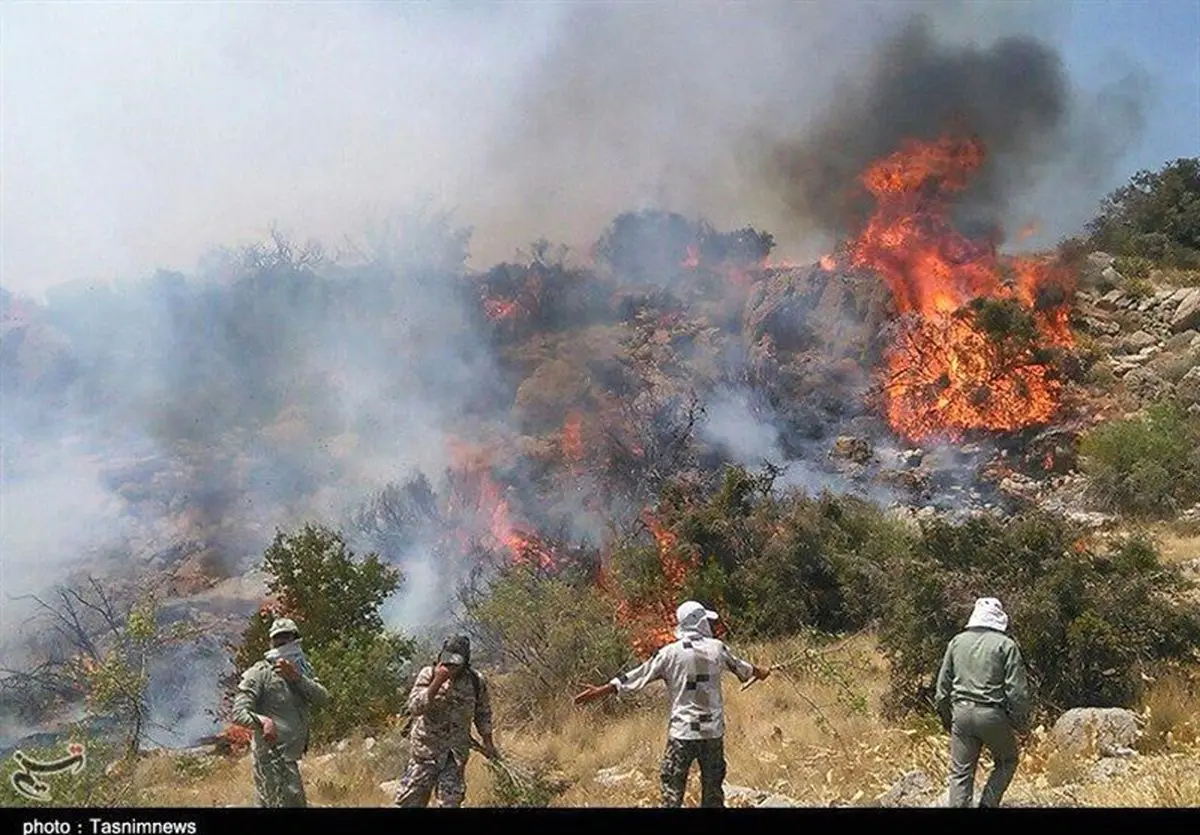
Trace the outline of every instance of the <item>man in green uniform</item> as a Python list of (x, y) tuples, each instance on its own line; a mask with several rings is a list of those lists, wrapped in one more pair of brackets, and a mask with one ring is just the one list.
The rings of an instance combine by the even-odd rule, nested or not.
[(1016, 733), (1024, 730), (1029, 717), (1030, 701), (1025, 668), (1017, 643), (1007, 634), (1008, 617), (998, 599), (979, 598), (965, 629), (949, 641), (937, 679), (936, 706), (945, 728), (951, 735), (948, 806), (967, 807), (972, 802), (975, 774), (982, 747), (986, 745), (995, 764), (981, 795), (979, 807), (998, 806), (1015, 773), (1019, 757)]
[(471, 723), (478, 729), (486, 756), (495, 756), (490, 698), (487, 680), (470, 665), (470, 644), (467, 636), (459, 635), (446, 641), (435, 665), (421, 668), (409, 695), (407, 706), (413, 720), (410, 735), (411, 750), (410, 758), (393, 803), (400, 807), (426, 807), (435, 788), (439, 807), (460, 807), (466, 794), (465, 770), (471, 746)]
[(312, 708), (326, 704), (330, 698), (327, 690), (316, 678), (300, 646), (300, 636), (295, 622), (286, 617), (274, 620), (269, 633), (272, 647), (262, 659), (245, 671), (238, 686), (233, 705), (233, 719), (236, 724), (253, 729), (253, 773), (257, 804), (261, 807), (306, 807), (307, 802), (298, 762), (307, 751)]

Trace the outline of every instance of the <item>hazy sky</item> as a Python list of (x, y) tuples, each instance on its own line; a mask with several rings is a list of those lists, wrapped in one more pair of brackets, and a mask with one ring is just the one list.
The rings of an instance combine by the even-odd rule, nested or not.
[[(716, 222), (760, 222), (784, 244), (804, 237), (803, 230), (773, 228), (770, 201), (732, 174), (733, 139), (742, 128), (803, 122), (804, 90), (815, 100), (837, 71), (851, 71), (877, 29), (916, 3), (673, 4), (519, 3), (446, 4), (145, 2), (8, 2), (0, 6), (0, 129), (0, 267), (5, 288), (35, 295), (57, 282), (138, 277), (158, 267), (191, 270), (206, 249), (261, 238), (273, 222), (300, 239), (313, 235), (333, 247), (368, 221), (427, 195), (476, 227), (474, 255), (486, 264), (541, 234), (575, 244), (632, 202), (668, 201), (678, 210), (708, 212)], [(945, 26), (978, 38), (1006, 28), (1034, 32), (1059, 47), (1073, 83), (1097, 88), (1136, 68), (1149, 81), (1145, 131), (1106, 185), (1117, 186), (1136, 170), (1200, 152), (1200, 1), (958, 4)], [(523, 119), (546, 90), (555, 101), (540, 121)], [(620, 12), (621, 24), (595, 23)], [(574, 53), (588, 66), (572, 68)]]

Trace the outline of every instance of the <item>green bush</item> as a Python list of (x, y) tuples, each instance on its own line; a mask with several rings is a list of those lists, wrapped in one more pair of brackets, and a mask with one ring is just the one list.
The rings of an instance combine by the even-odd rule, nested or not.
[(292, 535), (279, 532), (264, 554), (263, 570), (268, 574), (268, 589), (276, 604), (256, 611), (236, 650), (234, 662), (238, 675), (261, 658), (269, 647), (268, 630), (273, 619), (280, 614), (293, 618), (302, 632), (305, 651), (332, 699), (326, 707), (313, 712), (312, 740), (316, 744), (341, 738), (354, 729), (374, 730), (386, 726), (392, 717), (401, 712), (407, 696), (408, 664), (414, 649), (411, 639), (385, 630), (379, 608), (403, 581), (400, 571), (381, 562), (375, 553), (358, 560), (338, 532), (311, 523)]
[(1169, 594), (1181, 581), (1176, 568), (1160, 564), (1152, 546), (1134, 538), (1102, 550), (1086, 546), (1079, 530), (1065, 520), (1035, 513), (1008, 521), (983, 516), (956, 526), (941, 520), (925, 524), (912, 553), (898, 563), (885, 601), (880, 641), (890, 663), (891, 684), (886, 706), (891, 714), (928, 710), (936, 674), (948, 640), (963, 627), (977, 596), (999, 596), (1011, 617), (1010, 632), (1018, 642), (1029, 669), (1036, 708), (1061, 711), (1076, 706), (1129, 706), (1139, 697), (1141, 664), (1152, 660), (1185, 657), (1200, 635), (1200, 611), (1171, 602)]
[[(1099, 551), (1088, 548), (1082, 531), (1063, 519), (1034, 513), (1003, 520), (988, 515), (958, 523), (934, 521), (918, 526), (900, 522), (870, 503), (852, 498), (775, 491), (770, 478), (731, 467), (711, 489), (676, 483), (665, 489), (658, 510), (662, 524), (676, 538), (674, 549), (699, 561), (678, 595), (721, 605), (725, 625), (738, 636), (778, 638), (803, 632), (842, 633), (876, 625), (892, 672), (886, 707), (893, 716), (929, 708), (933, 683), (948, 640), (964, 626), (975, 597), (994, 595), (1005, 601), (1035, 684), (1035, 699), (1042, 708), (1130, 704), (1137, 698), (1141, 663), (1183, 656), (1200, 633), (1197, 611), (1168, 604), (1167, 597), (1179, 579), (1176, 569), (1159, 565), (1154, 548), (1135, 539)], [(645, 576), (632, 575), (623, 590), (654, 588), (653, 548), (641, 548)]]
[(1188, 415), (1177, 403), (1162, 402), (1147, 409), (1142, 416), (1111, 421), (1093, 428), (1081, 438), (1080, 455), (1083, 470), (1089, 477), (1089, 494), (1103, 508), (1146, 518), (1160, 518), (1170, 516), (1200, 499), (1200, 419)]
[(1129, 183), (1113, 192), (1106, 198), (1098, 216), (1088, 224), (1089, 241), (1093, 248), (1124, 256), (1131, 256), (1182, 268), (1200, 268), (1200, 158), (1179, 158), (1155, 172), (1141, 171), (1132, 177)]
[(612, 605), (591, 585), (573, 584), (530, 567), (516, 565), (503, 570), (485, 591), (467, 603), (468, 614), (480, 635), (481, 649), (498, 655), (505, 678), (506, 705), (516, 719), (532, 719), (552, 709), (588, 684), (601, 683), (638, 662), (630, 647), (630, 635), (616, 621)]

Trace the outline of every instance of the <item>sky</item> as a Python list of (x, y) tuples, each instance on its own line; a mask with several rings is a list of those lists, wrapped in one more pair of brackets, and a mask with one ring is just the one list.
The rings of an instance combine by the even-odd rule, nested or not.
[[(273, 224), (297, 239), (316, 237), (333, 250), (385, 215), (428, 199), (474, 227), (472, 256), (485, 267), (541, 235), (573, 245), (591, 238), (618, 212), (658, 203), (728, 224), (759, 223), (779, 239), (782, 253), (805, 253), (806, 230), (789, 227), (762, 187), (739, 176), (739, 136), (765, 127), (803, 129), (803, 115), (843, 73), (851, 73), (885, 22), (915, 7), (916, 1), (777, 4), (424, 3), (10, 2), (0, 4), (0, 285), (38, 299), (54, 284), (134, 280), (159, 268), (192, 271), (207, 250), (262, 239)], [(1142, 169), (1200, 152), (1200, 0), (930, 4), (943, 10), (943, 30), (976, 39), (1018, 30), (1043, 36), (1059, 50), (1072, 81), (1100, 101), (1132, 83), (1145, 101), (1142, 130), (1105, 176), (1056, 208), (1060, 185), (1038, 203), (1050, 216), (1043, 234), (1068, 233), (1086, 218), (1100, 196)]]

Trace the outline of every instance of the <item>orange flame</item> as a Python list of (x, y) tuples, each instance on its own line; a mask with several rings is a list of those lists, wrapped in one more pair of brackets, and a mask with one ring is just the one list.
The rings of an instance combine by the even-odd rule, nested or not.
[(622, 599), (617, 604), (617, 617), (633, 627), (634, 636), (631, 642), (635, 652), (646, 658), (660, 647), (674, 640), (675, 611), (680, 591), (696, 564), (695, 557), (681, 554), (677, 546), (678, 536), (647, 511), (643, 518), (657, 542), (659, 559), (664, 581), (649, 600), (633, 601)]
[(492, 321), (499, 321), (515, 317), (520, 308), (518, 302), (514, 300), (501, 300), (486, 298), (483, 302), (485, 313), (488, 319)]
[(1040, 290), (1058, 281), (1065, 288), (1064, 274), (1046, 262), (1033, 259), (1001, 259), (992, 242), (970, 241), (951, 227), (946, 196), (965, 188), (970, 174), (984, 162), (985, 148), (976, 140), (943, 139), (933, 142), (907, 142), (899, 151), (869, 167), (861, 181), (876, 200), (876, 209), (863, 232), (848, 247), (851, 265), (873, 269), (887, 282), (900, 314), (907, 317), (901, 334), (886, 355), (886, 415), (893, 429), (913, 442), (938, 433), (957, 438), (966, 430), (1008, 431), (1046, 422), (1058, 409), (1061, 386), (1048, 365), (1033, 358), (1031, 350), (1002, 347), (980, 328), (966, 307), (973, 299), (1013, 299), (1031, 314), (1044, 341), (1063, 347), (1071, 345), (1066, 308), (1060, 304), (1043, 311), (1036, 306)]
[(561, 445), (563, 455), (569, 462), (578, 462), (584, 457), (583, 432), (583, 423), (582, 416), (578, 411), (573, 411), (567, 417), (562, 430)]
[(452, 469), (459, 477), (452, 500), (451, 510), (464, 510), (485, 528), (481, 533), (495, 545), (507, 549), (513, 562), (519, 564), (535, 563), (543, 568), (553, 568), (556, 564), (553, 550), (538, 540), (537, 536), (520, 530), (513, 522), (508, 502), (502, 494), (500, 486), (490, 477), (488, 456), (485, 451), (465, 445), (452, 438), (449, 443), (452, 457), (456, 462)]
[(700, 261), (698, 248), (694, 243), (687, 247), (685, 256), (681, 262), (681, 266), (687, 269), (695, 269), (699, 267)]

